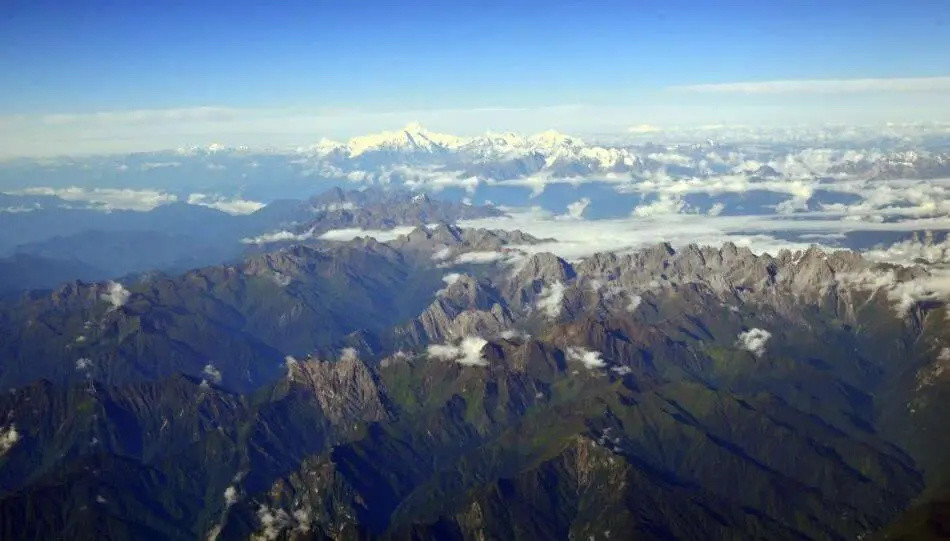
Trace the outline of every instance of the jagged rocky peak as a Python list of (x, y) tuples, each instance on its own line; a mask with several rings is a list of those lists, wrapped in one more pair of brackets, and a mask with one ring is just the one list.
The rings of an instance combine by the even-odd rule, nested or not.
[(100, 294), (105, 292), (105, 284), (97, 283), (89, 284), (79, 280), (75, 280), (63, 284), (50, 293), (50, 298), (54, 305), (66, 306), (78, 301), (96, 300)]
[(489, 309), (494, 303), (499, 302), (500, 297), (489, 280), (483, 278), (479, 279), (465, 274), (461, 274), (439, 295), (443, 298), (469, 307), (481, 309)]
[(294, 276), (311, 270), (316, 262), (327, 258), (317, 249), (301, 245), (293, 245), (277, 251), (256, 255), (247, 259), (244, 264), (244, 273), (253, 276), (257, 275), (278, 273), (282, 275)]
[(387, 418), (388, 414), (383, 402), (382, 396), (373, 373), (352, 349), (344, 349), (338, 360), (324, 361), (313, 359), (288, 363), (288, 378), (292, 385), (296, 385), (312, 393), (331, 422), (335, 424), (354, 421), (379, 421)]
[(532, 255), (526, 259), (517, 274), (515, 280), (519, 284), (523, 284), (538, 281), (545, 283), (563, 282), (572, 279), (575, 275), (575, 271), (571, 264), (557, 256), (549, 252), (541, 252)]
[(493, 252), (503, 250), (508, 247), (538, 244), (546, 241), (517, 230), (512, 231), (464, 228), (449, 223), (440, 223), (435, 225), (419, 226), (409, 233), (389, 243), (394, 249), (417, 254), (427, 254), (439, 260), (443, 260), (464, 252), (476, 251)]
[(668, 242), (662, 242), (634, 253), (633, 256), (633, 261), (636, 266), (643, 268), (661, 269), (666, 267), (670, 258), (676, 253), (673, 248)]
[(406, 238), (408, 243), (423, 243), (427, 241), (438, 242), (450, 245), (454, 245), (462, 242), (463, 236), (462, 229), (454, 225), (445, 223), (438, 223), (438, 224), (426, 226), (419, 226), (409, 233)]
[(498, 249), (503, 246), (514, 245), (531, 245), (538, 244), (542, 242), (554, 242), (554, 239), (540, 239), (531, 235), (518, 230), (507, 231), (505, 230), (493, 230), (478, 228), (480, 229), (464, 229), (464, 235), (466, 242), (476, 249)]
[(419, 317), (397, 332), (398, 336), (406, 338), (411, 345), (443, 340), (453, 337), (469, 335), (488, 336), (498, 334), (512, 324), (513, 319), (504, 299), (486, 278), (479, 279), (466, 275), (458, 275), (454, 281), (438, 294), (436, 298)]

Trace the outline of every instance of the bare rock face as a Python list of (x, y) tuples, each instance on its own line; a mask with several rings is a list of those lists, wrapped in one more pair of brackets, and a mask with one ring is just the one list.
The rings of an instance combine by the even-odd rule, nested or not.
[(334, 425), (354, 421), (378, 421), (387, 418), (387, 412), (382, 400), (380, 390), (372, 373), (362, 361), (357, 358), (355, 354), (345, 355), (338, 361), (320, 361), (314, 360), (296, 363), (291, 366), (289, 377), (292, 382), (303, 387), (313, 393), (324, 412)]
[(486, 336), (499, 333), (511, 326), (513, 319), (505, 301), (488, 280), (483, 279), (479, 280), (467, 275), (461, 275), (444, 290), (439, 293), (436, 298), (424, 312), (407, 326), (397, 331), (397, 337), (401, 337), (413, 345), (443, 341), (460, 336), (471, 335)]
[(574, 268), (566, 261), (551, 253), (545, 252), (534, 254), (527, 259), (517, 273), (514, 280), (518, 284), (525, 284), (535, 282), (551, 283), (567, 281), (576, 275)]
[(480, 251), (491, 252), (501, 251), (510, 246), (520, 246), (537, 244), (551, 239), (540, 239), (517, 230), (512, 231), (480, 229), (463, 229), (451, 224), (439, 223), (433, 227), (423, 226), (418, 227), (408, 234), (391, 242), (394, 248), (409, 254), (422, 255), (444, 259), (466, 252)]
[(367, 229), (388, 229), (398, 226), (413, 226), (441, 222), (453, 222), (464, 219), (481, 218), (504, 215), (500, 210), (489, 206), (473, 206), (448, 201), (434, 200), (423, 194), (413, 194), (409, 192), (374, 189), (344, 191), (337, 188), (308, 201), (308, 208), (313, 218), (295, 226), (296, 232), (321, 232), (337, 228), (356, 227)]
[(544, 252), (531, 255), (520, 266), (514, 276), (509, 279), (504, 289), (505, 295), (515, 308), (522, 309), (531, 306), (546, 289), (553, 286), (557, 288), (576, 277), (576, 272), (570, 263), (551, 253)]
[(325, 255), (313, 248), (298, 245), (289, 247), (276, 252), (264, 254), (250, 258), (244, 263), (243, 273), (249, 276), (268, 276), (286, 280), (299, 275), (313, 272), (319, 263), (329, 258)]

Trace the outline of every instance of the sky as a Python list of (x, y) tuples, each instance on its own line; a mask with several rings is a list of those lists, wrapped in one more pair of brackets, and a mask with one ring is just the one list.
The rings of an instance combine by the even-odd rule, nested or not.
[(10, 154), (79, 153), (172, 147), (221, 140), (229, 144), (303, 144), (325, 136), (340, 138), (421, 121), (433, 128), (463, 135), (493, 129), (527, 131), (549, 128), (585, 133), (617, 131), (640, 124), (665, 126), (697, 124), (868, 123), (950, 119), (950, 4), (932, 1), (876, 2), (518, 2), (514, 3), (476, 2), (172, 2), (22, 1), (5, 1), (0, 20), (0, 142)]

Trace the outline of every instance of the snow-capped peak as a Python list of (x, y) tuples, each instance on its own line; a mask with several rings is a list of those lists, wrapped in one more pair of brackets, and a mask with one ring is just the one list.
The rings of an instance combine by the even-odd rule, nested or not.
[(298, 148), (298, 152), (305, 153), (312, 153), (321, 156), (326, 156), (338, 150), (343, 149), (346, 147), (343, 143), (329, 139), (325, 137), (320, 139), (317, 143), (308, 147), (302, 147)]
[(569, 136), (553, 130), (547, 130), (534, 135), (529, 138), (532, 143), (548, 149), (563, 146), (584, 146), (584, 143), (580, 139)]
[(474, 137), (464, 137), (430, 131), (417, 122), (411, 122), (401, 129), (354, 137), (344, 144), (324, 139), (311, 147), (300, 149), (300, 152), (311, 153), (322, 159), (338, 151), (350, 158), (356, 158), (371, 152), (383, 152), (417, 154), (431, 154), (454, 153), (463, 154), (476, 163), (538, 155), (542, 156), (547, 167), (558, 167), (566, 171), (570, 169), (618, 171), (628, 170), (640, 161), (627, 150), (586, 145), (581, 139), (551, 130), (528, 136), (511, 132), (490, 132)]
[(443, 134), (429, 131), (417, 122), (410, 122), (402, 130), (394, 131), (388, 131), (352, 138), (348, 143), (351, 157), (355, 157), (370, 151), (386, 150), (403, 151), (407, 150), (431, 152), (441, 149), (456, 149), (467, 143), (468, 139), (447, 134)]

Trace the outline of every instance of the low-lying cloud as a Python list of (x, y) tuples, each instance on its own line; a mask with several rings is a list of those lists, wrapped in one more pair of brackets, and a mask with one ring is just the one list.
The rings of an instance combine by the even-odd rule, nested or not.
[(673, 91), (693, 93), (742, 94), (848, 94), (874, 92), (950, 92), (950, 77), (919, 77), (917, 78), (875, 78), (796, 80), (784, 80), (687, 85), (672, 87)]
[(478, 336), (467, 336), (462, 339), (458, 345), (446, 344), (438, 344), (428, 345), (427, 352), (430, 357), (446, 361), (453, 361), (465, 366), (485, 366), (488, 364), (483, 355), (482, 351), (488, 341)]
[(191, 193), (187, 200), (188, 204), (212, 208), (233, 215), (244, 215), (251, 214), (263, 208), (265, 204), (260, 202), (236, 198), (230, 199), (217, 195), (211, 195), (199, 193)]
[(568, 361), (578, 362), (583, 364), (586, 368), (591, 369), (602, 368), (607, 365), (602, 356), (602, 353), (598, 351), (588, 350), (582, 347), (568, 346), (565, 351)]
[(743, 332), (738, 335), (737, 344), (740, 348), (750, 352), (757, 357), (761, 357), (766, 351), (766, 345), (772, 335), (769, 331), (759, 328), (753, 328)]
[(63, 188), (33, 187), (11, 192), (10, 193), (15, 195), (54, 196), (66, 201), (81, 202), (102, 210), (124, 210), (147, 211), (152, 210), (162, 205), (178, 201), (177, 196), (157, 190), (140, 190), (124, 188), (120, 189), (112, 188), (82, 188), (74, 186)]

